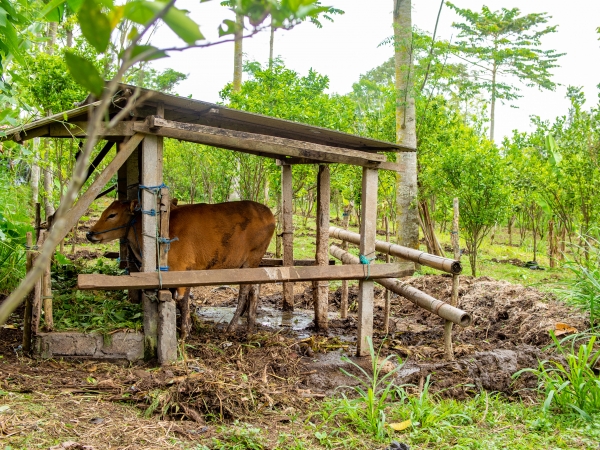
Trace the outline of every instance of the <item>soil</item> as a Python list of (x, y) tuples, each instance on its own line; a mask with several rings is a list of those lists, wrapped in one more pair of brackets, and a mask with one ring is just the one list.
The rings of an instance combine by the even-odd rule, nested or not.
[[(357, 288), (350, 287), (350, 316), (346, 319), (336, 318), (341, 296), (340, 289), (330, 294), (330, 324), (328, 333), (301, 337), (290, 328), (259, 325), (259, 333), (249, 336), (242, 330), (232, 334), (225, 333), (226, 324), (196, 318), (187, 357), (172, 366), (155, 369), (145, 363), (132, 364), (78, 360), (40, 361), (23, 357), (20, 346), (22, 337), (22, 310), (16, 311), (0, 331), (0, 390), (49, 394), (61, 392), (82, 393), (101, 396), (105, 399), (132, 402), (145, 409), (152, 405), (162, 417), (187, 418), (203, 426), (206, 416), (226, 420), (240, 419), (252, 414), (268, 415), (273, 421), (283, 421), (302, 410), (309, 401), (332, 395), (337, 387), (352, 384), (352, 380), (341, 373), (340, 368), (359, 374), (354, 366), (341, 357), (355, 353)], [(397, 384), (412, 384), (417, 391), (429, 377), (432, 391), (447, 397), (461, 398), (477, 394), (482, 389), (514, 397), (529, 395), (522, 388), (536, 386), (531, 375), (512, 380), (512, 374), (525, 367), (536, 368), (539, 360), (554, 357), (546, 348), (551, 342), (549, 332), (561, 322), (581, 331), (590, 326), (583, 314), (557, 301), (549, 294), (530, 288), (484, 277), (478, 278), (464, 276), (460, 278), (459, 306), (472, 315), (472, 325), (466, 328), (454, 327), (455, 361), (445, 361), (443, 351), (443, 320), (399, 297), (393, 296), (389, 336), (383, 336), (384, 290), (376, 289), (374, 325), (374, 346), (381, 349), (380, 356), (397, 355), (405, 361), (396, 378)], [(193, 288), (193, 305), (201, 311), (214, 306), (234, 308), (237, 297), (237, 286)], [(407, 283), (442, 300), (449, 301), (452, 281), (450, 276), (423, 276), (406, 279)], [(262, 285), (259, 309), (279, 308), (281, 303), (281, 284)], [(297, 283), (294, 287), (296, 309), (312, 309), (312, 289), (310, 283)], [(364, 369), (370, 366), (370, 358), (351, 358)], [(391, 370), (395, 363), (388, 362), (385, 370)]]

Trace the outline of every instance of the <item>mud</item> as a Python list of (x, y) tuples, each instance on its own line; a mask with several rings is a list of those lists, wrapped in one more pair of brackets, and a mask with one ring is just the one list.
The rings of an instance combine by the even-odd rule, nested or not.
[[(312, 321), (312, 289), (310, 283), (297, 283), (294, 287), (296, 312), (290, 316), (281, 316), (281, 284), (262, 285), (259, 307), (258, 334), (247, 336), (243, 329), (228, 335), (225, 329), (237, 300), (237, 286), (193, 288), (193, 305), (198, 314), (193, 334), (189, 341), (188, 358), (169, 368), (154, 370), (144, 363), (125, 365), (87, 361), (37, 361), (24, 358), (20, 347), (22, 336), (22, 311), (17, 311), (0, 331), (0, 389), (24, 392), (100, 392), (113, 400), (135, 401), (147, 409), (150, 391), (161, 390), (165, 392), (164, 408), (172, 415), (198, 421), (205, 415), (219, 416), (228, 420), (259, 412), (291, 414), (311, 399), (333, 395), (340, 387), (355, 384), (354, 380), (342, 374), (341, 369), (359, 375), (359, 370), (347, 358), (369, 371), (370, 358), (354, 358), (357, 322), (352, 306), (357, 300), (357, 287), (350, 287), (350, 313), (347, 319), (339, 319), (340, 289), (330, 294), (329, 330), (325, 333), (314, 333)], [(513, 380), (512, 375), (521, 368), (536, 367), (539, 359), (556, 358), (546, 346), (551, 342), (549, 332), (561, 322), (582, 331), (590, 327), (584, 315), (555, 300), (552, 296), (534, 289), (486, 278), (461, 277), (458, 305), (473, 316), (473, 324), (466, 328), (454, 327), (455, 361), (445, 361), (443, 350), (443, 320), (397, 296), (392, 296), (392, 310), (389, 335), (383, 335), (384, 289), (376, 289), (373, 340), (381, 359), (393, 355), (385, 370), (402, 365), (396, 376), (396, 384), (409, 384), (408, 390), (418, 390), (429, 381), (431, 391), (446, 397), (461, 398), (474, 395), (483, 389), (513, 397), (529, 396), (523, 387), (535, 387), (536, 381), (530, 375)], [(404, 280), (441, 300), (449, 300), (452, 278), (443, 276), (423, 276)], [(88, 384), (92, 373), (95, 385)]]

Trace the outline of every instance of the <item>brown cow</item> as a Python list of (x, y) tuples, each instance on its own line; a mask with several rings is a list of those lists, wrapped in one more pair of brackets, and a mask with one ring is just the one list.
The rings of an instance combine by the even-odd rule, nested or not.
[[(169, 237), (176, 240), (170, 243), (168, 258), (169, 271), (175, 271), (242, 268), (254, 268), (258, 266), (271, 240), (275, 227), (275, 219), (269, 208), (261, 204), (250, 201), (241, 201), (216, 204), (179, 205), (171, 211), (169, 222)], [(87, 239), (95, 244), (125, 238), (136, 258), (141, 261), (141, 212), (136, 201), (114, 201), (102, 214), (98, 221), (87, 234)], [(240, 316), (248, 310), (248, 331), (252, 330), (255, 322), (258, 297), (258, 286), (240, 285), (237, 309), (227, 331), (234, 328)], [(189, 296), (190, 288), (177, 288), (177, 294), (181, 315), (181, 335), (184, 340), (191, 327), (189, 313)]]

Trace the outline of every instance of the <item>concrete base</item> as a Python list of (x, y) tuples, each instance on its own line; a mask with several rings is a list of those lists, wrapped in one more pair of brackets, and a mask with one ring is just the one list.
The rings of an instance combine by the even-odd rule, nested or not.
[(58, 357), (73, 357), (107, 359), (125, 359), (131, 361), (143, 359), (144, 353), (144, 334), (137, 332), (119, 332), (104, 336), (98, 333), (87, 334), (78, 332), (53, 332), (49, 333), (38, 333), (35, 337), (34, 351), (37, 356), (46, 359)]

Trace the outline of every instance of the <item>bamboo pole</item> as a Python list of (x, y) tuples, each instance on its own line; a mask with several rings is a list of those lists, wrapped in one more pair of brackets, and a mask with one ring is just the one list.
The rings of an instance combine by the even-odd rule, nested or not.
[[(286, 267), (293, 266), (293, 215), (292, 208), (293, 194), (292, 167), (288, 165), (281, 165), (282, 177), (281, 191), (282, 199), (282, 209), (281, 213), (282, 219), (283, 262)], [(293, 311), (294, 307), (294, 293), (293, 289), (294, 285), (291, 283), (283, 282), (283, 303), (282, 307), (283, 311)]]
[[(317, 181), (317, 201), (316, 234), (316, 250), (315, 257), (316, 265), (321, 266), (328, 266), (329, 262), (327, 253), (329, 236), (328, 235), (330, 216), (330, 173), (329, 166), (325, 165), (320, 165), (318, 170)], [(328, 319), (327, 315), (328, 309), (329, 285), (329, 281), (313, 281), (313, 288), (314, 319), (315, 327), (318, 331), (326, 331), (328, 327)]]
[[(341, 320), (347, 318), (348, 310), (348, 281), (343, 279), (341, 289), (340, 315)], [(352, 212), (352, 203), (348, 203), (350, 204), (345, 208), (343, 215), (343, 225), (344, 229), (348, 229), (350, 215)], [(344, 240), (342, 248), (347, 251), (348, 244)]]
[[(377, 240), (375, 241), (376, 251), (389, 254), (407, 260), (453, 274), (458, 274), (463, 270), (460, 261), (454, 260), (447, 258), (429, 254), (425, 252), (395, 244)], [(336, 227), (330, 227), (329, 233), (331, 238), (349, 242), (358, 245), (360, 241), (360, 234), (348, 231)]]
[[(44, 314), (45, 328), (46, 331), (50, 332), (54, 330), (53, 313), (52, 291), (51, 288), (51, 261), (45, 268), (42, 280), (42, 297)], [(47, 231), (44, 230), (43, 233), (47, 235)]]
[[(470, 325), (471, 321), (471, 316), (466, 312), (434, 298), (427, 294), (394, 278), (380, 278), (373, 280), (386, 288), (404, 297), (416, 305), (429, 311), (445, 319), (464, 327)], [(360, 264), (359, 258), (347, 252), (336, 246), (332, 245), (330, 248), (330, 254), (346, 264)]]
[[(453, 217), (452, 242), (454, 253), (454, 258), (459, 261), (460, 258), (459, 233), (459, 202), (458, 198), (453, 198)], [(446, 359), (450, 360), (454, 359), (452, 336), (453, 323), (447, 319), (444, 326), (444, 346)], [(450, 305), (454, 307), (458, 306), (459, 274), (453, 274), (453, 279), (451, 299)]]

